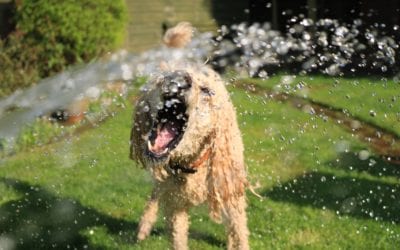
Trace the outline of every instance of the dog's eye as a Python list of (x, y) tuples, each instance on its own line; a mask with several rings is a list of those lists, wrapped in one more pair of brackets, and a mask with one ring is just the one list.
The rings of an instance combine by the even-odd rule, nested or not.
[(203, 94), (208, 96), (212, 96), (215, 95), (215, 92), (212, 90), (206, 87), (202, 86), (201, 85), (200, 89), (202, 93)]

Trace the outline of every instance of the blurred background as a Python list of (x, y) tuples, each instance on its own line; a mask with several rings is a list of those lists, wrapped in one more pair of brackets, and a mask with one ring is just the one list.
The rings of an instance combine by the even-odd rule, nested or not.
[[(201, 31), (216, 31), (222, 25), (230, 25), (243, 22), (252, 23), (257, 22), (262, 23), (267, 22), (271, 23), (273, 29), (283, 31), (287, 30), (288, 21), (294, 16), (300, 16), (316, 20), (325, 18), (336, 19), (346, 23), (352, 23), (354, 19), (359, 18), (367, 25), (384, 24), (383, 30), (390, 32), (393, 25), (399, 25), (399, 0), (388, 0), (384, 2), (369, 0), (330, 1), (326, 0), (306, 0), (292, 1), (288, 0), (272, 1), (263, 0), (235, 1), (222, 0), (218, 1), (207, 0), (173, 1), (162, 0), (158, 1), (126, 1), (126, 3), (126, 11), (128, 15), (127, 32), (125, 46), (131, 50), (136, 51), (150, 48), (156, 45), (165, 27), (175, 24), (180, 21), (185, 20), (190, 22)], [(20, 1), (6, 0), (0, 0), (0, 15), (1, 21), (0, 34), (3, 39), (16, 29), (15, 10)]]
[[(127, 46), (132, 49), (150, 48), (148, 46), (154, 46), (162, 30), (163, 25), (171, 25), (179, 21), (184, 20), (190, 21), (196, 27), (201, 31), (216, 31), (222, 25), (229, 25), (245, 22), (250, 24), (255, 22), (262, 23), (267, 22), (271, 23), (272, 29), (284, 32), (288, 30), (287, 28), (291, 18), (296, 17), (305, 18), (309, 18), (314, 21), (325, 18), (335, 19), (345, 23), (352, 23), (354, 19), (359, 18), (367, 25), (380, 24), (386, 24), (381, 29), (391, 32), (391, 27), (399, 23), (399, 1), (395, 0), (388, 0), (383, 3), (378, 1), (370, 0), (331, 1), (325, 0), (307, 0), (293, 1), (289, 0), (269, 1), (263, 0), (235, 1), (221, 0), (223, 1), (202, 0), (195, 1), (153, 1), (149, 2), (127, 1), (129, 16), (128, 41)], [(141, 37), (139, 41), (134, 37)]]

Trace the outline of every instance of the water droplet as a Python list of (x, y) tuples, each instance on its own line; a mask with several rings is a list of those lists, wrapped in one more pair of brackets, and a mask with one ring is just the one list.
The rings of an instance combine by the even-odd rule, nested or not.
[(350, 147), (350, 143), (348, 141), (342, 140), (340, 141), (335, 144), (335, 148), (338, 153), (347, 152), (349, 151)]
[(374, 159), (370, 159), (369, 162), (369, 164), (368, 164), (370, 167), (375, 165), (377, 163)]
[(370, 154), (368, 150), (361, 150), (358, 154), (358, 158), (361, 160), (367, 160), (370, 156)]
[(266, 78), (268, 75), (266, 71), (265, 70), (261, 70), (258, 74), (259, 77), (262, 78)]
[(374, 110), (370, 110), (369, 113), (369, 114), (371, 117), (375, 117), (377, 115), (375, 111)]

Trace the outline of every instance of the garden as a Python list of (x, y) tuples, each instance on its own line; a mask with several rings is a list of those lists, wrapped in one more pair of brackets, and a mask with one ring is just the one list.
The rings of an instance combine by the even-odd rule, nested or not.
[[(149, 238), (137, 243), (135, 233), (146, 202), (151, 193), (152, 181), (149, 173), (129, 158), (129, 141), (135, 101), (140, 90), (159, 61), (182, 59), (198, 63), (208, 62), (225, 80), (235, 108), (244, 143), (247, 174), (252, 190), (247, 192), (250, 249), (396, 249), (400, 244), (400, 121), (399, 28), (393, 27), (394, 36), (357, 21), (348, 25), (328, 19), (313, 22), (309, 19), (294, 18), (289, 25), (287, 33), (275, 31), (267, 24), (239, 24), (221, 27), (218, 34), (197, 34), (189, 46), (180, 53), (170, 53), (166, 48), (156, 48), (135, 55), (124, 51), (104, 55), (118, 44), (121, 34), (117, 32), (115, 41), (105, 44), (106, 48), (96, 52), (84, 47), (84, 39), (77, 37), (67, 41), (63, 37), (68, 28), (41, 38), (56, 42), (58, 38), (65, 47), (49, 46), (42, 54), (40, 44), (33, 44), (39, 31), (28, 31), (29, 21), (18, 29), (26, 35), (14, 33), (12, 39), (26, 39), (18, 44), (41, 51), (15, 57), (24, 50), (6, 44), (19, 45), (7, 39), (0, 56), (7, 56), (6, 73), (0, 73), (0, 83), (9, 82), (13, 85), (1, 85), (0, 120), (0, 248), (9, 249), (167, 249), (168, 243), (163, 216), (159, 218)], [(194, 249), (225, 249), (226, 245), (224, 228), (209, 219), (206, 205), (190, 210), (189, 248)], [(78, 103), (84, 117), (71, 123), (71, 103)], [(14, 68), (22, 57), (38, 61), (23, 66), (25, 71)], [(41, 59), (49, 63), (43, 67), (34, 67)], [(101, 19), (115, 28), (112, 17)], [(18, 7), (27, 10), (36, 6), (27, 4)], [(95, 37), (96, 41), (112, 41), (104, 37)], [(50, 3), (48, 12), (58, 13)], [(15, 93), (14, 83), (23, 89)], [(47, 59), (33, 55), (55, 56)], [(40, 95), (40, 86), (48, 91)], [(121, 21), (125, 18), (121, 9)], [(112, 14), (120, 13), (113, 8)], [(26, 82), (19, 80), (26, 76)], [(97, 54), (90, 55), (78, 51)]]

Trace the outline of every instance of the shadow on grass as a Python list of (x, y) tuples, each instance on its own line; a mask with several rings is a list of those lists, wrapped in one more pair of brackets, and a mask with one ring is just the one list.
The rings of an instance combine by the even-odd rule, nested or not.
[[(0, 248), (9, 246), (16, 249), (82, 249), (86, 248), (91, 249), (101, 249), (101, 246), (93, 246), (82, 232), (87, 232), (93, 227), (105, 227), (107, 232), (117, 237), (116, 243), (134, 245), (136, 242), (135, 234), (138, 223), (116, 218), (101, 213), (92, 208), (86, 207), (76, 200), (58, 197), (45, 189), (37, 185), (32, 185), (26, 182), (14, 179), (5, 178), (1, 178), (0, 182), (20, 193), (23, 197), (17, 200), (10, 201), (0, 206)], [(225, 244), (212, 236), (195, 230), (191, 232), (192, 238), (204, 241), (213, 245), (220, 246)], [(159, 228), (155, 228), (151, 235), (159, 235), (166, 234), (164, 230)]]
[(387, 221), (393, 223), (400, 223), (400, 198), (398, 194), (400, 190), (400, 186), (364, 179), (350, 177), (336, 176), (330, 173), (316, 172), (311, 172), (305, 174), (264, 193), (264, 195), (273, 200), (277, 201), (288, 202), (302, 206), (310, 206), (322, 209), (329, 209), (334, 211), (340, 215), (352, 216), (357, 218), (379, 220)]
[(101, 213), (91, 208), (85, 207), (78, 201), (71, 199), (57, 197), (42, 187), (14, 179), (2, 178), (1, 182), (23, 195), (21, 199), (8, 202), (0, 206), (0, 234), (13, 244), (15, 244), (16, 249), (47, 249), (54, 248), (61, 249), (74, 248), (78, 249), (89, 248), (97, 248), (90, 245), (87, 238), (81, 233), (85, 230), (89, 230), (91, 227), (100, 226), (105, 226), (109, 233), (126, 236), (123, 240), (134, 245), (134, 231), (137, 227), (137, 223), (130, 222), (112, 217)]
[(400, 166), (391, 163), (380, 158), (370, 157), (366, 160), (360, 160), (357, 154), (352, 152), (347, 153), (343, 153), (339, 155), (338, 159), (328, 163), (331, 167), (343, 169), (347, 171), (366, 172), (371, 175), (378, 177), (387, 176), (400, 177)]
[(226, 249), (226, 242), (224, 241), (222, 241), (211, 235), (204, 232), (199, 231), (190, 229), (189, 236), (189, 240), (192, 239), (200, 240), (206, 242), (211, 245), (218, 247), (222, 249)]

